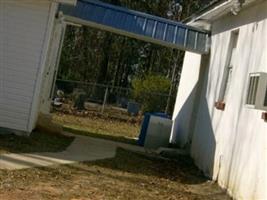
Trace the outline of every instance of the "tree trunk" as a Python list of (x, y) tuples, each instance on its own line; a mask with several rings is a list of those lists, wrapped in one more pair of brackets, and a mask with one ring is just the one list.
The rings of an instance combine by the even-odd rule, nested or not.
[(113, 82), (113, 86), (118, 86), (118, 82), (120, 70), (121, 70), (122, 64), (124, 53), (123, 54), (126, 42), (126, 38), (124, 38), (121, 46), (122, 46), (121, 50), (120, 51), (117, 64), (115, 73)]
[(110, 57), (110, 53), (112, 44), (112, 35), (110, 33), (106, 33), (106, 36), (104, 40), (103, 49), (103, 56), (102, 60), (100, 64), (100, 68), (99, 73), (97, 80), (97, 83), (105, 83), (106, 81), (106, 80), (108, 69)]

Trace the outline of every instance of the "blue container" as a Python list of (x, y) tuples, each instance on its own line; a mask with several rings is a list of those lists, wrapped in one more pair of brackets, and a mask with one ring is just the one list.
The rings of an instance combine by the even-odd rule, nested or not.
[(170, 119), (170, 116), (166, 115), (168, 114), (162, 113), (145, 113), (144, 118), (142, 125), (141, 131), (139, 137), (138, 141), (138, 145), (143, 146), (144, 146), (147, 134), (148, 126), (149, 128), (150, 118), (153, 116), (159, 117), (167, 119)]
[(128, 113), (132, 115), (137, 116), (140, 110), (140, 105), (137, 103), (133, 102), (129, 102), (128, 105), (127, 109)]

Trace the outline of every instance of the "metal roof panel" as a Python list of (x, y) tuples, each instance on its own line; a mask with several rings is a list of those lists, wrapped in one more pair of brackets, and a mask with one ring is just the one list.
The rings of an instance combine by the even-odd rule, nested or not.
[(191, 51), (198, 53), (203, 54), (208, 52), (207, 42), (209, 37), (209, 33), (203, 30), (188, 26), (178, 22), (139, 12), (93, 0), (78, 0), (76, 6), (65, 5), (61, 5), (59, 9), (63, 12), (67, 20), (72, 22), (90, 26), (104, 30), (114, 32), (119, 34), (162, 45), (173, 48)]

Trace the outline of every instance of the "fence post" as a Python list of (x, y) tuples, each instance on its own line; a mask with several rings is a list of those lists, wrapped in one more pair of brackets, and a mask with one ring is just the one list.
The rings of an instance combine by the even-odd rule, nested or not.
[(105, 92), (104, 99), (102, 107), (102, 111), (101, 111), (103, 115), (105, 109), (106, 101), (107, 103), (108, 93), (109, 88), (107, 85)]

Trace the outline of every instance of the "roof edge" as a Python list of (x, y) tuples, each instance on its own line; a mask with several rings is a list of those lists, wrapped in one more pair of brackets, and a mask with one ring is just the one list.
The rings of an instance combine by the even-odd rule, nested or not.
[(54, 2), (60, 3), (64, 4), (75, 5), (77, 4), (77, 0), (51, 0)]
[[(212, 22), (230, 13), (234, 15), (238, 15), (238, 14), (241, 10), (246, 8), (250, 6), (254, 3), (259, 2), (259, 0), (216, 0), (215, 2), (188, 18), (183, 21), (185, 24), (199, 28), (202, 28), (206, 30), (210, 31), (212, 24)], [(235, 9), (237, 3), (241, 3), (240, 7), (236, 12)], [(242, 1), (243, 2), (238, 2), (238, 1)]]
[(228, 1), (230, 0), (216, 0), (210, 3), (210, 4), (206, 6), (202, 9), (198, 11), (182, 21), (183, 23), (187, 23), (193, 20), (193, 19), (198, 17), (199, 16), (200, 16), (205, 13)]

